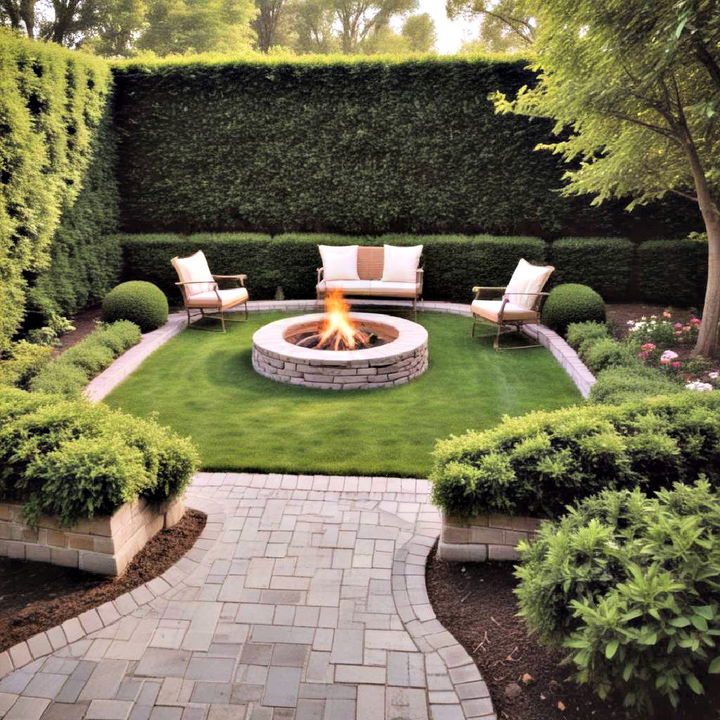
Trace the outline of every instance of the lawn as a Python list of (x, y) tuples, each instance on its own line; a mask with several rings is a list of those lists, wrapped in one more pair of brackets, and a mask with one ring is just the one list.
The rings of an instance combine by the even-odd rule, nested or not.
[(257, 327), (287, 314), (252, 314), (246, 323), (231, 323), (227, 334), (186, 330), (163, 346), (107, 398), (109, 404), (143, 417), (156, 412), (159, 421), (194, 439), (201, 451), (204, 470), (219, 470), (426, 477), (431, 465), (431, 451), (436, 440), (472, 428), (489, 428), (506, 414), (517, 415), (536, 409), (552, 409), (577, 402), (581, 399), (574, 385), (547, 351), (540, 349), (495, 353), (489, 339), (470, 339), (470, 318), (437, 313), (419, 313), (418, 320), (430, 333), (430, 367), (424, 375), (406, 385), (390, 389), (340, 392), (304, 389), (268, 380), (256, 374), (251, 366), (251, 337)]

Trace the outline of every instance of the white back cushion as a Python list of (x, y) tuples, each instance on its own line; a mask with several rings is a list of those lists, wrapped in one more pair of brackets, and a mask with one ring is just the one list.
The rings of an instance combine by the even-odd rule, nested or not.
[(405, 247), (388, 245), (384, 245), (384, 261), (382, 282), (391, 282), (416, 283), (416, 276), (421, 254), (423, 249), (423, 245)]
[(318, 245), (322, 260), (324, 271), (324, 279), (328, 281), (341, 280), (359, 280), (357, 268), (358, 245), (340, 246), (334, 246)]
[(188, 296), (209, 291), (214, 288), (214, 282), (204, 252), (200, 250), (194, 254), (185, 258), (174, 258), (173, 263), (181, 282), (193, 282), (194, 284), (184, 286)]
[[(516, 305), (527, 308), (532, 308), (537, 299), (536, 293), (541, 293), (554, 267), (550, 266), (535, 266), (521, 258), (505, 291), (509, 296), (509, 301)], [(519, 295), (513, 295), (512, 293), (530, 293)]]

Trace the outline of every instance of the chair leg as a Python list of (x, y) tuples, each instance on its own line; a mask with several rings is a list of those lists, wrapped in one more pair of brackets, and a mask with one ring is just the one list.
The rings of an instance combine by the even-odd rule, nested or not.
[(225, 333), (226, 331), (226, 329), (224, 315), (223, 311), (221, 309), (220, 313), (220, 317), (222, 328), (222, 332)]
[(417, 321), (417, 299), (415, 296), (413, 299), (413, 308), (414, 320)]
[(189, 327), (191, 323), (191, 318), (190, 309), (186, 307), (187, 319), (187, 326)]
[(245, 321), (246, 320), (247, 320), (249, 316), (248, 313), (248, 309), (247, 300), (244, 304)]
[(497, 331), (493, 344), (494, 350), (497, 351), (499, 350), (500, 337), (502, 330), (502, 326), (499, 322), (497, 326)]

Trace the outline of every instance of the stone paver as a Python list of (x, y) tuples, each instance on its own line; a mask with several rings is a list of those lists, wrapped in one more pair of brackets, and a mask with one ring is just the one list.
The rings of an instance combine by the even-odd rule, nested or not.
[(0, 680), (0, 718), (30, 720), (344, 720), (463, 720), (495, 717), (487, 689), (471, 659), (434, 617), (425, 591), (424, 574), (425, 560), (440, 531), (439, 511), (428, 503), (429, 482), (409, 479), (215, 473), (197, 473), (186, 503), (208, 513), (208, 526), (194, 548), (162, 577), (102, 607), (88, 623), (64, 623), (64, 640), (49, 631), (47, 645), (33, 644), (43, 654), (35, 659), (25, 645), (9, 652), (13, 669)]

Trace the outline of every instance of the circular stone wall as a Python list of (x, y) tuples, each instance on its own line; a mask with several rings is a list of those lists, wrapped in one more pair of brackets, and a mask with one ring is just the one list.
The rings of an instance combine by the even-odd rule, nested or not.
[(382, 388), (403, 384), (422, 374), (427, 368), (428, 360), (427, 330), (417, 323), (387, 315), (367, 313), (350, 313), (351, 318), (363, 327), (376, 328), (395, 339), (381, 346), (351, 351), (329, 351), (299, 347), (287, 341), (286, 337), (291, 336), (304, 327), (321, 322), (325, 314), (319, 313), (278, 320), (262, 327), (253, 336), (252, 364), (257, 373), (275, 381), (321, 389), (344, 390)]

